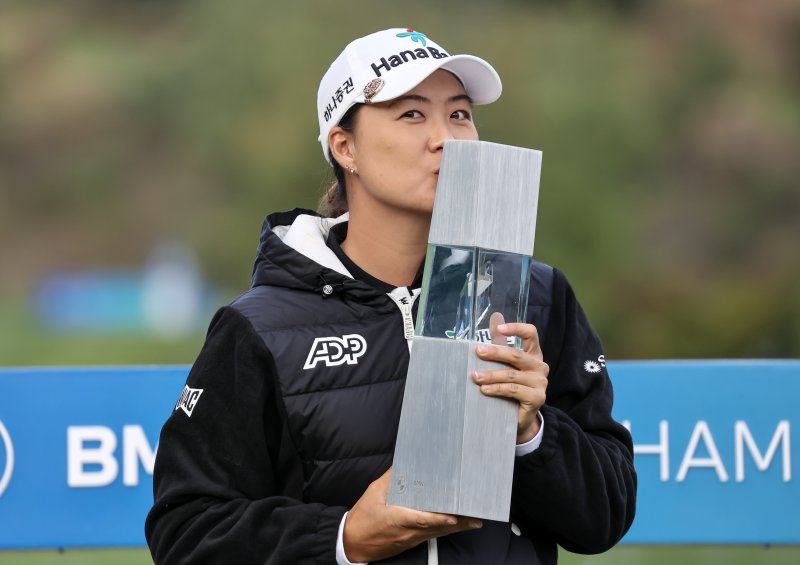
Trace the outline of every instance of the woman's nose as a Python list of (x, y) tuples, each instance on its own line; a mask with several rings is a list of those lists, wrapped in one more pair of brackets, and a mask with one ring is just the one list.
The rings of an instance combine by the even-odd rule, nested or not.
[(429, 147), (431, 151), (440, 151), (443, 149), (445, 141), (455, 139), (449, 121), (437, 121), (432, 124), (432, 129), (429, 140)]

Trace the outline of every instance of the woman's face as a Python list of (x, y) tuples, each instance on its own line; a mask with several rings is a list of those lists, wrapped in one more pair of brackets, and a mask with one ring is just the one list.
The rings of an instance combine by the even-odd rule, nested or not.
[(452, 73), (439, 69), (408, 93), (394, 100), (363, 106), (359, 111), (351, 138), (352, 164), (358, 174), (348, 179), (348, 196), (353, 212), (363, 205), (384, 207), (390, 211), (431, 215), (444, 142), (449, 139), (478, 140), (478, 134), (472, 119), (472, 106), (461, 83)]

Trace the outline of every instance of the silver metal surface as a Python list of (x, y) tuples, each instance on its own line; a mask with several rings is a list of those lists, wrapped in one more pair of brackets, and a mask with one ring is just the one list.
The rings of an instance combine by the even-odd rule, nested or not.
[(504, 521), (509, 519), (515, 445), (517, 405), (512, 401), (484, 396), (470, 377), (472, 371), (504, 368), (502, 364), (482, 362), (475, 354), (476, 342), (415, 336), (406, 384), (398, 436), (395, 451), (392, 479), (388, 495), (388, 503), (417, 509)]
[[(460, 336), (465, 318), (470, 326), (464, 335), (477, 337), (478, 320), (493, 311), (499, 311), (507, 293), (499, 289), (506, 283), (522, 284), (515, 293), (527, 298), (527, 261), (519, 261), (519, 272), (477, 266), (472, 258), (472, 269), (448, 270), (457, 263), (440, 262), (441, 280), (437, 283), (434, 303), (429, 296), (435, 248), (454, 247), (464, 251), (483, 249), (529, 257), (533, 253), (541, 160), (540, 151), (476, 141), (447, 141), (444, 148), (431, 225), (421, 315), (431, 314), (431, 333), (425, 333), (425, 323), (413, 340), (387, 503), (418, 509), (502, 521), (509, 520), (518, 406), (515, 401), (485, 397), (470, 376), (473, 371), (507, 368), (502, 364), (482, 362), (475, 354), (476, 341), (446, 338)], [(516, 310), (525, 312), (524, 304)], [(441, 310), (452, 306), (453, 312)], [(451, 320), (454, 326), (441, 322)]]
[(430, 244), (476, 247), (528, 255), (533, 254), (542, 155), (540, 151), (482, 141), (451, 140), (446, 142), (442, 157), (429, 238)]

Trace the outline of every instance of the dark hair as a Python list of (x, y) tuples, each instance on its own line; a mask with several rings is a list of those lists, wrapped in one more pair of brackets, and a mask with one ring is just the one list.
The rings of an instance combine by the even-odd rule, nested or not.
[[(328, 158), (332, 165), (334, 178), (326, 192), (322, 197), (318, 206), (318, 211), (323, 215), (327, 217), (336, 217), (348, 211), (346, 184), (344, 169), (333, 157), (332, 153), (329, 148), (328, 153)], [(354, 104), (343, 116), (337, 125), (347, 132), (352, 132), (355, 127), (356, 115), (363, 104)]]

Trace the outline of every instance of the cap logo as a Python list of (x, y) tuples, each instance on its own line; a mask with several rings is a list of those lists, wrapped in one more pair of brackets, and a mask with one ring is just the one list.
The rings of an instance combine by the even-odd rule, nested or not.
[(365, 103), (370, 104), (372, 100), (371, 100), (383, 87), (385, 83), (383, 79), (377, 78), (369, 81), (366, 85), (363, 90), (364, 97), (365, 99)]
[(415, 42), (421, 43), (423, 47), (427, 46), (426, 41), (426, 35), (423, 34), (412, 29), (409, 28), (404, 32), (399, 33), (395, 36), (399, 38), (409, 37)]
[(332, 95), (330, 99), (331, 101), (323, 108), (323, 115), (326, 122), (330, 121), (334, 113), (338, 109), (338, 105), (342, 103), (346, 94), (352, 93), (354, 89), (352, 77), (348, 77), (336, 90)]

